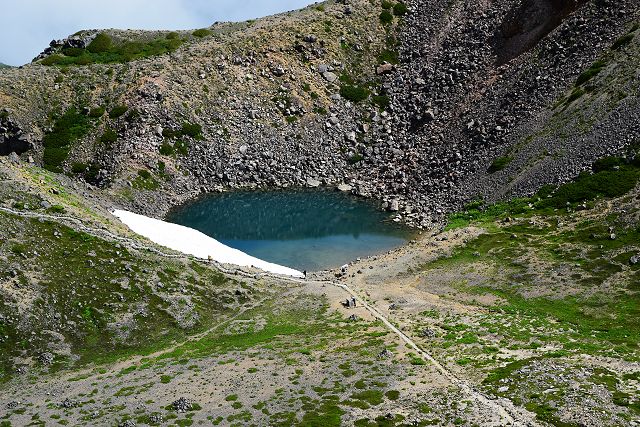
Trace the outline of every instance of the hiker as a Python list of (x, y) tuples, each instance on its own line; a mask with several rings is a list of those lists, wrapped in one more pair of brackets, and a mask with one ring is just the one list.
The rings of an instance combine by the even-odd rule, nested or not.
[(352, 307), (354, 307), (355, 309), (356, 305), (356, 301), (355, 297), (352, 297), (351, 299), (351, 303)]
[(307, 271), (305, 270), (303, 272), (304, 278), (306, 281), (307, 277)]

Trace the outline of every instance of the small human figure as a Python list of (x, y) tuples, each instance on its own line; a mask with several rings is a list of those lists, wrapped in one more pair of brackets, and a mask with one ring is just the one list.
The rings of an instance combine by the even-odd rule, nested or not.
[(351, 303), (352, 307), (354, 307), (355, 309), (356, 305), (356, 301), (355, 297), (352, 297), (351, 299)]
[(307, 271), (305, 270), (303, 272), (304, 278), (306, 281), (307, 277)]

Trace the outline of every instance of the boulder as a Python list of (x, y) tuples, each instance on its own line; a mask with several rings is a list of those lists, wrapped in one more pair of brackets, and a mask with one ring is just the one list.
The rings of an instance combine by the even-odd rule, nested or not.
[(394, 64), (385, 63), (380, 65), (376, 68), (376, 74), (381, 75), (391, 73), (395, 68)]
[(324, 78), (324, 79), (331, 83), (335, 82), (338, 78), (338, 77), (335, 73), (327, 71), (323, 73), (322, 74)]
[(307, 186), (314, 188), (316, 188), (320, 186), (321, 184), (321, 182), (315, 179), (311, 178), (307, 178), (306, 182)]

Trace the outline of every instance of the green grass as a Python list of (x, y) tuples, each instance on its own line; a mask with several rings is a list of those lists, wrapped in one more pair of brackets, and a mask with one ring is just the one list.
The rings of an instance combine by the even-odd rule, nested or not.
[(302, 417), (300, 425), (302, 426), (325, 427), (338, 427), (342, 425), (341, 419), (345, 411), (337, 405), (337, 399), (334, 397), (327, 397), (322, 400), (322, 402), (313, 409), (305, 413)]
[(637, 161), (631, 162), (621, 158), (609, 157), (595, 162), (593, 166), (593, 173), (584, 173), (578, 176), (574, 181), (555, 188), (551, 186), (545, 186), (539, 190), (537, 194), (530, 198), (513, 199), (507, 202), (485, 205), (481, 200), (468, 204), (462, 211), (450, 215), (445, 230), (449, 230), (466, 226), (474, 222), (482, 224), (512, 215), (551, 213), (553, 209), (565, 208), (569, 205), (573, 205), (594, 200), (601, 197), (609, 198), (620, 197), (634, 188), (640, 180), (640, 166)]
[[(22, 353), (35, 357), (46, 350), (49, 340), (42, 330), (53, 330), (62, 335), (71, 352), (77, 359), (57, 356), (51, 369), (112, 361), (131, 354), (144, 354), (162, 348), (175, 339), (183, 339), (186, 335), (200, 331), (226, 311), (221, 306), (234, 299), (219, 287), (227, 281), (221, 274), (206, 268), (190, 284), (176, 273), (171, 275), (162, 272), (169, 266), (184, 273), (191, 271), (180, 264), (155, 261), (144, 254), (132, 254), (115, 244), (50, 221), (43, 222), (0, 213), (0, 228), (9, 236), (21, 239), (21, 246), (7, 247), (0, 243), (0, 249), (21, 272), (38, 271), (39, 297), (27, 313), (29, 328), (16, 328), (16, 324), (0, 321), (0, 332), (10, 338), (0, 342), (0, 381), (8, 379), (14, 373), (13, 358)], [(191, 327), (184, 329), (177, 327), (176, 320), (166, 311), (167, 303), (149, 289), (151, 276), (155, 271), (167, 287), (184, 287), (197, 296), (198, 322)], [(126, 338), (120, 337), (118, 331), (105, 326), (139, 305), (145, 307), (144, 316), (137, 314), (130, 319), (137, 327), (127, 331)], [(0, 297), (3, 317), (16, 315), (5, 295)], [(62, 313), (74, 321), (72, 326), (53, 317), (54, 313)], [(36, 257), (29, 256), (30, 248), (37, 248), (48, 255)]]
[(399, 399), (400, 393), (399, 391), (395, 390), (390, 390), (386, 392), (385, 395), (389, 400), (393, 400), (394, 401)]

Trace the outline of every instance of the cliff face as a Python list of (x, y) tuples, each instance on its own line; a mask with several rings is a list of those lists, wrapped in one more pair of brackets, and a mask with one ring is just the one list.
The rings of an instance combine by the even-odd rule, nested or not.
[[(638, 79), (629, 62), (637, 61), (636, 28), (633, 23), (638, 11), (637, 2), (591, 2), (581, 3), (501, 2), (460, 3), (447, 5), (443, 3), (413, 4), (414, 13), (408, 16), (400, 36), (401, 56), (407, 60), (390, 82), (394, 113), (394, 126), (401, 140), (419, 159), (411, 176), (416, 178), (408, 185), (414, 199), (420, 194), (430, 194), (434, 204), (442, 204), (444, 211), (457, 201), (483, 196), (492, 199), (532, 193), (544, 184), (562, 182), (589, 168), (594, 159), (619, 151), (637, 135), (636, 111)], [(595, 63), (598, 71), (579, 77)]]
[[(637, 77), (633, 66), (638, 56), (635, 21), (639, 9), (636, 1), (529, 1), (376, 3), (355, 0), (327, 2), (294, 12), (239, 24), (217, 24), (209, 28), (187, 32), (84, 31), (62, 41), (55, 41), (32, 65), (0, 72), (0, 99), (6, 114), (34, 146), (29, 154), (38, 163), (103, 187), (119, 203), (141, 210), (152, 204), (158, 214), (174, 203), (202, 191), (249, 186), (272, 187), (349, 183), (357, 194), (379, 198), (385, 208), (398, 207), (407, 222), (427, 226), (439, 221), (443, 214), (478, 196), (492, 199), (531, 193), (545, 183), (560, 183), (578, 174), (599, 157), (622, 150), (636, 134)], [(577, 78), (599, 60), (586, 82)], [(623, 125), (628, 139), (615, 137)], [(152, 177), (140, 179), (139, 170), (149, 171)]]

